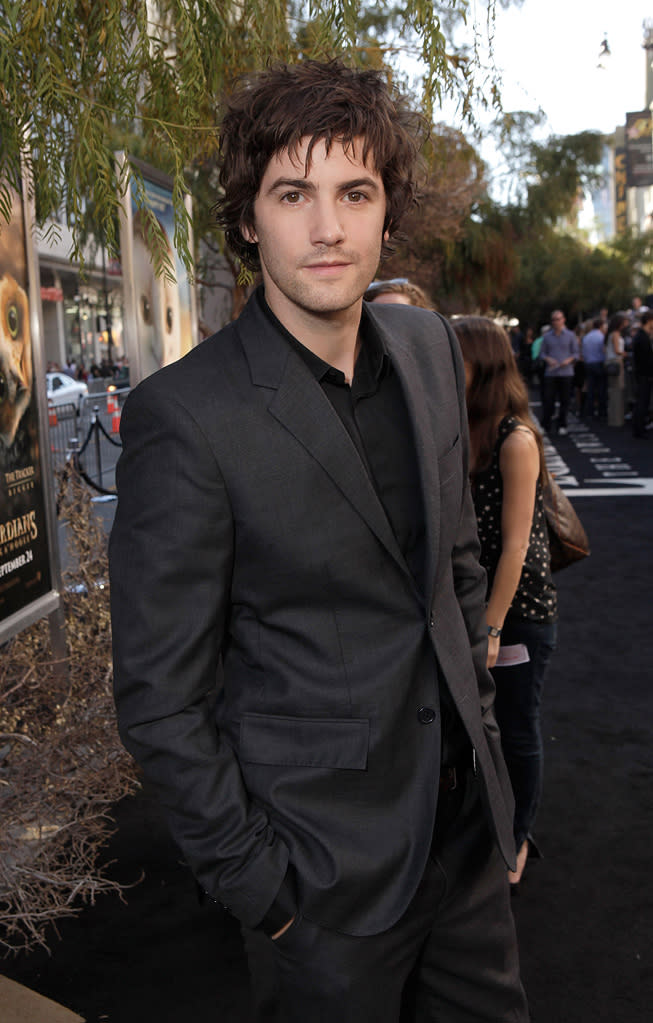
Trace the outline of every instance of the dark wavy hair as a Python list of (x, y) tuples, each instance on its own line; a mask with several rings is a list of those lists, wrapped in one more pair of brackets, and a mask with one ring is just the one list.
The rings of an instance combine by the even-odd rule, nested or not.
[(617, 312), (610, 317), (607, 329), (607, 337), (610, 337), (611, 334), (617, 331), (622, 332), (626, 325), (630, 323), (629, 318), (624, 312)]
[(392, 95), (383, 72), (372, 70), (356, 70), (335, 59), (327, 62), (307, 61), (293, 65), (276, 65), (252, 75), (243, 76), (226, 100), (220, 131), (219, 178), (222, 194), (215, 204), (216, 221), (224, 228), (227, 243), (246, 268), (259, 270), (258, 245), (247, 242), (242, 235), (241, 226), (253, 227), (253, 207), (265, 170), (275, 154), (287, 150), (292, 157), (306, 138), (310, 139), (306, 157), (307, 173), (315, 144), (323, 140), (327, 154), (335, 141), (350, 150), (355, 139), (363, 139), (362, 160), (367, 163), (369, 157), (384, 183), (387, 205), (384, 232), (394, 233), (405, 213), (415, 205), (417, 194), (416, 177), (424, 122), (420, 115), (411, 109), (404, 98)]
[(431, 310), (435, 308), (421, 287), (407, 280), (391, 280), (387, 281), (373, 281), (362, 297), (367, 301), (372, 303), (380, 296), (388, 294), (398, 294), (404, 296), (411, 305)]
[(530, 414), (527, 388), (520, 374), (507, 332), (502, 326), (489, 318), (478, 316), (467, 316), (452, 321), (451, 325), (459, 341), (468, 376), (467, 393), (467, 408), (473, 459), (472, 476), (489, 466), (498, 434), (498, 426), (504, 416), (511, 415), (531, 429), (537, 442), (540, 458), (540, 478), (545, 481), (546, 473), (542, 436)]

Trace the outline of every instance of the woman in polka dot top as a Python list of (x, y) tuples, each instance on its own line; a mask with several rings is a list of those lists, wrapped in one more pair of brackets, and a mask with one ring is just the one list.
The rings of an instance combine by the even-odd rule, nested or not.
[(515, 796), (514, 826), (518, 868), (509, 877), (515, 893), (529, 854), (539, 855), (531, 834), (541, 796), (543, 756), (540, 722), (540, 705), (544, 680), (556, 643), (557, 597), (551, 574), (547, 530), (544, 514), (542, 490), (546, 472), (541, 435), (529, 414), (527, 389), (520, 375), (507, 334), (503, 328), (486, 317), (464, 317), (451, 324), (460, 342), (465, 365), (471, 448), (471, 480), (481, 546), (481, 561), (487, 572), (488, 665), (496, 682), (496, 713), (502, 736), (503, 749)]

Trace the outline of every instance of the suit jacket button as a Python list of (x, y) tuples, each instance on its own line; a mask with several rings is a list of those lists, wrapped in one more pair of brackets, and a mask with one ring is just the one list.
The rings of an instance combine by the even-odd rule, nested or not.
[(419, 708), (417, 715), (419, 722), (423, 724), (432, 724), (436, 717), (436, 713), (434, 709), (429, 707), (424, 706), (424, 707)]
[(434, 616), (431, 616), (429, 620), (429, 625), (432, 629), (435, 625), (435, 620)]

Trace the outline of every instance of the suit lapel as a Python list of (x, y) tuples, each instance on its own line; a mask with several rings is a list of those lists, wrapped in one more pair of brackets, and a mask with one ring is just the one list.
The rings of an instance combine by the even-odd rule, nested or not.
[(392, 337), (377, 326), (391, 355), (393, 365), (400, 379), (404, 396), (413, 428), (413, 435), (421, 482), (427, 547), (427, 566), (425, 578), (428, 582), (428, 591), (425, 595), (427, 608), (432, 605), (433, 591), (437, 567), (440, 527), (440, 488), (438, 466), (438, 452), (434, 430), (435, 418), (432, 407), (433, 401), (427, 390), (428, 381), (415, 357), (415, 348), (404, 340)]
[(335, 485), (363, 519), (406, 574), (410, 573), (367, 471), (354, 444), (323, 390), (301, 358), (275, 329), (253, 297), (236, 325), (250, 366), (254, 385), (274, 389), (268, 408), (271, 415), (287, 429), (323, 468)]

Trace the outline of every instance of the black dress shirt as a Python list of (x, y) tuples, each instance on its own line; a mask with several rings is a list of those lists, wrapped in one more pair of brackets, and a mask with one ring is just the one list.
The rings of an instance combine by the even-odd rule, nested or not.
[(363, 327), (363, 337), (352, 383), (348, 384), (343, 372), (329, 365), (308, 349), (283, 328), (285, 335), (317, 379), (356, 447), (384, 509), (396, 539), (422, 595), (425, 590), (424, 572), (426, 552), (426, 544), (421, 487), (411, 425), (400, 383), (389, 358), (375, 332)]

